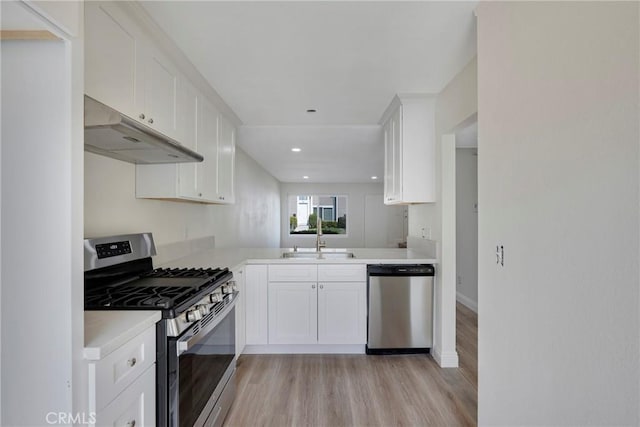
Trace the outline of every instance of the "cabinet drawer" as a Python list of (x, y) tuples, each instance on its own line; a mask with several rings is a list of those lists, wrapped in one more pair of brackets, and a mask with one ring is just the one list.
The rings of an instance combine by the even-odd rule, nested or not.
[(156, 348), (156, 329), (154, 325), (103, 359), (89, 365), (90, 386), (95, 390), (95, 411), (103, 408), (132, 383), (148, 368), (154, 364)]
[(318, 270), (316, 265), (277, 265), (269, 265), (268, 278), (269, 282), (315, 282), (318, 278)]
[(318, 265), (318, 281), (325, 282), (366, 282), (366, 264), (330, 264), (328, 265)]
[(108, 405), (103, 409), (96, 413), (96, 426), (129, 426), (127, 427), (155, 426), (155, 364), (152, 364), (139, 378), (130, 385)]

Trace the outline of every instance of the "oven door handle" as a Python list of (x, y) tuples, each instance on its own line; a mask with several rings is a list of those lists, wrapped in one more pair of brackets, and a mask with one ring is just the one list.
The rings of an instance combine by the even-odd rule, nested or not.
[(196, 344), (202, 340), (206, 336), (226, 317), (231, 310), (235, 307), (238, 293), (235, 291), (234, 296), (229, 305), (224, 308), (216, 317), (213, 321), (200, 330), (197, 334), (183, 337), (177, 341), (177, 352), (178, 356), (192, 348)]

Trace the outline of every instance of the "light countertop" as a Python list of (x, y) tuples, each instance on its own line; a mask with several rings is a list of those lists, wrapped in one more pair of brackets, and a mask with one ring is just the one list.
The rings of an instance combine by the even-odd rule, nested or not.
[[(165, 267), (206, 268), (226, 267), (233, 269), (244, 264), (273, 264), (277, 263), (290, 264), (308, 264), (321, 263), (340, 264), (344, 263), (353, 264), (436, 264), (437, 260), (422, 253), (411, 249), (378, 248), (322, 249), (328, 252), (332, 251), (349, 252), (354, 254), (355, 258), (327, 258), (323, 259), (311, 258), (282, 258), (283, 252), (292, 252), (291, 248), (218, 248), (207, 250), (165, 263), (161, 266)], [(307, 248), (298, 248), (300, 252), (314, 250)]]
[[(379, 248), (322, 249), (326, 252), (352, 252), (355, 258), (327, 258), (323, 259), (311, 258), (282, 258), (283, 252), (292, 252), (291, 248), (217, 248), (203, 251), (162, 264), (161, 267), (201, 268), (227, 268), (234, 269), (245, 264), (319, 264), (323, 263), (340, 264), (436, 264), (437, 260), (415, 250), (409, 249)], [(161, 316), (160, 311), (100, 311), (85, 311), (85, 342), (84, 357), (88, 360), (100, 360), (160, 320)], [(315, 251), (309, 248), (299, 248), (300, 252)]]
[(148, 328), (152, 326), (161, 319), (161, 315), (160, 311), (85, 311), (84, 319), (85, 325), (85, 339), (84, 358), (88, 360), (100, 360), (141, 333)]

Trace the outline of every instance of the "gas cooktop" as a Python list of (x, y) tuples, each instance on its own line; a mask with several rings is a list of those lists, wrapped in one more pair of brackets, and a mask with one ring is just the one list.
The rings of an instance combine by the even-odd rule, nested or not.
[(229, 278), (230, 274), (228, 268), (220, 269), (184, 269), (157, 269), (130, 279), (124, 283), (120, 281), (96, 288), (89, 288), (85, 290), (85, 309), (157, 309), (173, 309), (179, 311), (179, 307), (214, 290)]

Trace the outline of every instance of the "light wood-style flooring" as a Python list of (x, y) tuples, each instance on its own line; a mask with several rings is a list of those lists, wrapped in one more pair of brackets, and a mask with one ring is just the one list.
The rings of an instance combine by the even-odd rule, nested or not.
[(225, 422), (225, 426), (464, 426), (477, 425), (477, 315), (458, 303), (457, 310), (457, 348), (460, 360), (460, 368), (441, 369), (429, 355), (374, 356), (358, 355), (242, 355), (238, 361), (237, 376), (238, 391), (236, 399)]

